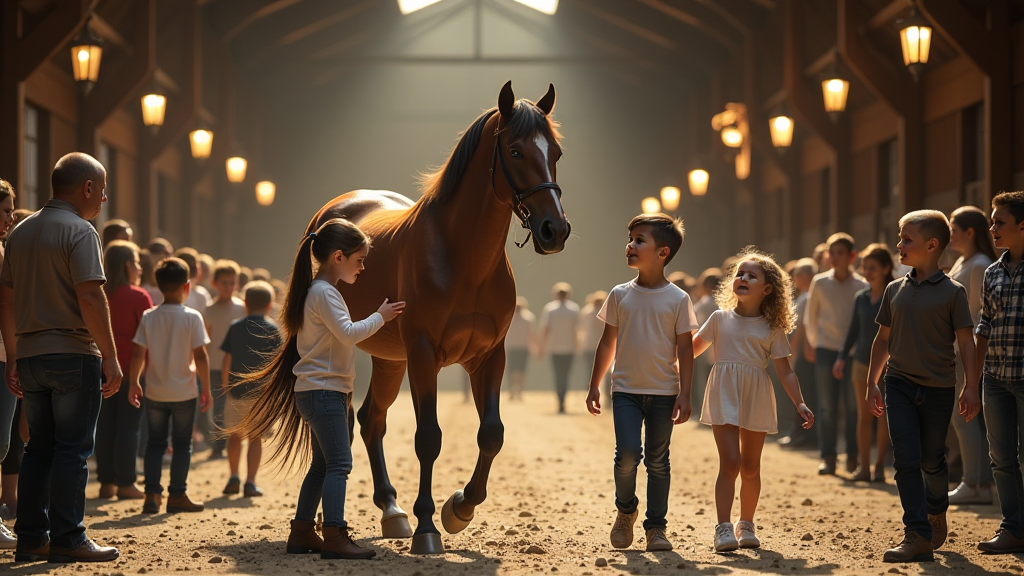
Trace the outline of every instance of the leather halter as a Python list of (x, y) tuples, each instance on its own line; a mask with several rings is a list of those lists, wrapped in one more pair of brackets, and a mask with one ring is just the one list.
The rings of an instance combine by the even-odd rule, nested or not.
[(559, 185), (554, 182), (545, 182), (524, 191), (516, 186), (507, 167), (500, 149), (500, 135), (502, 130), (497, 126), (494, 133), (494, 145), (490, 170), (492, 189), (496, 194), (495, 179), (495, 168), (499, 161), (507, 182), (513, 192), (512, 201), (512, 209), (521, 222), (521, 226), (529, 232), (526, 238), (522, 243), (514, 240), (514, 244), (519, 248), (523, 248), (530, 240), (532, 235), (532, 230), (529, 223), (530, 211), (523, 203), (524, 199), (537, 192), (547, 189), (554, 190), (558, 198), (561, 198), (562, 193)]

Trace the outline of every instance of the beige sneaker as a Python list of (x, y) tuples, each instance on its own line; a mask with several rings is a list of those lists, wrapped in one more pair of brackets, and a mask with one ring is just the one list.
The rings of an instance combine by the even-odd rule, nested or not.
[(673, 549), (672, 545), (665, 535), (664, 529), (656, 527), (646, 530), (646, 551), (669, 551)]
[(726, 522), (717, 525), (715, 529), (715, 552), (728, 552), (735, 551), (739, 546), (735, 533), (734, 525), (730, 522)]
[(617, 515), (610, 534), (610, 540), (613, 547), (621, 549), (629, 547), (633, 542), (634, 537), (633, 532), (633, 527), (638, 515), (638, 509), (631, 514), (627, 515), (617, 510)]
[(740, 548), (747, 548), (754, 549), (760, 547), (760, 542), (755, 533), (755, 527), (752, 522), (740, 520), (736, 526), (735, 533), (738, 539), (738, 544)]

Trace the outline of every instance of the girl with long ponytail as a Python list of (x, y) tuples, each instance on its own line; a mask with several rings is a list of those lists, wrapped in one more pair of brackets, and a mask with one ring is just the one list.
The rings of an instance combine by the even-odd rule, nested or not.
[[(330, 220), (303, 238), (296, 255), (286, 299), (280, 315), (286, 343), (262, 370), (247, 376), (236, 385), (258, 384), (252, 411), (236, 428), (227, 431), (260, 438), (280, 423), (270, 458), (293, 464), (298, 460), (311, 462), (299, 492), (297, 508), (287, 543), (287, 553), (319, 552), (322, 559), (369, 559), (376, 554), (351, 542), (343, 515), (347, 479), (352, 463), (349, 435), (349, 404), (354, 382), (354, 347), (401, 313), (406, 303), (384, 301), (377, 312), (360, 321), (353, 321), (346, 303), (336, 286), (338, 281), (355, 283), (370, 246), (370, 239), (350, 221), (336, 218)], [(322, 496), (323, 504), (323, 540), (315, 532), (314, 518)]]

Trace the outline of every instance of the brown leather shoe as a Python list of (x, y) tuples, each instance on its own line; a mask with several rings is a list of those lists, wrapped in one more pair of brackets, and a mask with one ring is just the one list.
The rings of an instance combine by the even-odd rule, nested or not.
[(286, 552), (290, 554), (305, 554), (313, 552), (321, 552), (323, 541), (315, 530), (315, 523), (311, 521), (292, 520), (291, 522), (291, 531), (287, 540), (286, 548)]
[(352, 542), (348, 535), (348, 530), (333, 526), (323, 526), (323, 535), (324, 539), (321, 551), (321, 559), (371, 559), (376, 555), (375, 551), (363, 548)]
[(883, 562), (890, 563), (896, 563), (933, 561), (933, 550), (932, 543), (916, 532), (906, 529), (903, 541), (896, 547), (885, 552), (883, 558)]
[(118, 487), (116, 493), (118, 500), (135, 500), (144, 499), (147, 495), (134, 484)]
[(818, 468), (818, 475), (836, 475), (836, 456), (831, 456), (823, 459)]
[(98, 497), (102, 499), (108, 499), (113, 498), (116, 494), (118, 489), (116, 484), (101, 484)]
[(932, 537), (931, 541), (933, 550), (938, 550), (944, 543), (947, 537), (948, 531), (946, 518), (946, 514), (944, 511), (942, 514), (936, 515), (928, 515), (928, 519), (932, 529)]
[(1005, 529), (999, 529), (996, 534), (992, 539), (982, 542), (977, 545), (978, 550), (990, 554), (1007, 554), (1024, 552), (1024, 539), (1018, 538)]
[(159, 513), (162, 502), (162, 495), (153, 493), (146, 493), (142, 511), (146, 514), (155, 514)]
[(178, 496), (169, 496), (167, 500), (167, 513), (192, 512), (200, 512), (204, 510), (204, 504), (192, 502), (186, 494)]
[(117, 548), (111, 547), (101, 547), (91, 540), (88, 539), (76, 548), (72, 549), (54, 547), (50, 547), (48, 562), (55, 563), (90, 562), (107, 562), (115, 560), (119, 557), (119, 552)]
[(39, 548), (33, 549), (17, 549), (14, 558), (15, 562), (38, 562), (45, 561), (49, 558), (50, 548), (49, 543), (48, 543)]

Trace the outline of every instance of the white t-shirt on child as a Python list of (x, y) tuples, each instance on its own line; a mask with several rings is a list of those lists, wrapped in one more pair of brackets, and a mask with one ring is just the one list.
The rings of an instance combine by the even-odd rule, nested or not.
[(635, 280), (616, 286), (609, 295), (597, 317), (606, 323), (618, 327), (615, 359), (612, 369), (612, 392), (657, 395), (679, 395), (679, 380), (673, 365), (676, 360), (676, 336), (699, 328), (690, 298), (683, 290), (670, 283), (659, 289), (649, 289), (638, 285)]
[(193, 309), (182, 305), (165, 303), (144, 312), (133, 341), (137, 345), (148, 349), (148, 360), (145, 374), (146, 380), (145, 398), (159, 402), (176, 402), (190, 400), (198, 396), (193, 350), (210, 343), (201, 314)]

